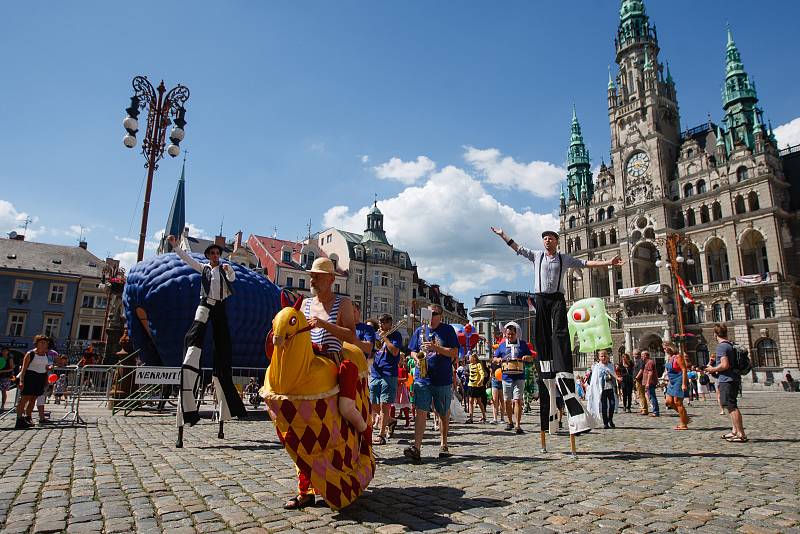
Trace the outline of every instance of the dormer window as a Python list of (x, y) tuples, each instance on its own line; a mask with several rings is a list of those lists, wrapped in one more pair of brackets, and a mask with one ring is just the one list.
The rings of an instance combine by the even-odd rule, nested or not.
[(284, 249), (282, 252), (282, 262), (286, 263), (290, 263), (291, 261), (291, 251), (289, 250)]

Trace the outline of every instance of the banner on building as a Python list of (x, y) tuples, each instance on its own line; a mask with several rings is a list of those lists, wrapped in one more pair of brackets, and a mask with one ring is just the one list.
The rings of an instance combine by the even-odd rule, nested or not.
[(660, 293), (661, 289), (661, 285), (658, 283), (642, 286), (630, 288), (623, 288), (618, 290), (618, 296), (623, 297), (628, 297), (643, 294), (647, 294)]
[(762, 274), (757, 274), (741, 276), (736, 276), (736, 281), (737, 285), (752, 285), (759, 284), (763, 282), (772, 282), (770, 273), (760, 273)]

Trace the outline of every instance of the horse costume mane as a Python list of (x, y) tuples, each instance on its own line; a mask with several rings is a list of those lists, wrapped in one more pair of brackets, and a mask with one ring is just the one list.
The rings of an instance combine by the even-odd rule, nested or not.
[[(279, 437), (295, 464), (299, 474), (309, 479), (314, 490), (324, 498), (328, 505), (337, 510), (348, 506), (362, 494), (374, 476), (375, 462), (368, 431), (364, 434), (357, 432), (354, 426), (341, 415), (339, 407), (339, 365), (327, 357), (315, 354), (312, 345), (309, 324), (300, 308), (302, 299), (297, 299), (293, 305), (284, 307), (274, 318), (273, 327), (267, 342), (267, 351), (271, 359), (260, 394), (265, 400)], [(354, 405), (366, 422), (369, 418), (369, 405), (367, 384), (368, 374), (367, 361), (362, 351), (352, 344), (344, 343), (341, 358), (353, 363), (359, 371)]]

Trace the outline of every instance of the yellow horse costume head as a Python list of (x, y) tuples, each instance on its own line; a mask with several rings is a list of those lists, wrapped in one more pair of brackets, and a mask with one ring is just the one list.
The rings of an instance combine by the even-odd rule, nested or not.
[[(312, 486), (333, 509), (345, 508), (361, 495), (374, 476), (375, 463), (371, 446), (340, 413), (338, 402), (339, 386), (338, 381), (339, 365), (327, 357), (314, 354), (309, 325), (301, 309), (302, 298), (298, 298), (291, 307), (281, 295), (285, 307), (273, 318), (273, 327), (266, 344), (267, 354), (271, 359), (260, 394), (265, 400), (279, 437), (296, 465), (298, 472), (310, 479)], [(358, 348), (351, 344), (344, 343), (341, 358), (353, 362), (359, 370), (359, 384), (356, 395), (356, 406), (367, 420), (369, 412), (366, 357)]]

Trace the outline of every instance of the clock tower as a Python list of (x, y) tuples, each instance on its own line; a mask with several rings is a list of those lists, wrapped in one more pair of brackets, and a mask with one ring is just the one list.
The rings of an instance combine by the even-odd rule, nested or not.
[[(659, 62), (659, 48), (655, 25), (651, 25), (642, 0), (622, 0), (620, 10), (620, 19), (615, 43), (618, 72), (614, 80), (609, 75), (608, 98), (612, 163), (617, 179), (615, 194), (626, 208), (638, 206), (656, 208), (659, 200), (670, 197), (670, 186), (675, 177), (675, 168), (680, 140), (679, 116), (675, 85), (668, 68)], [(664, 209), (657, 210), (661, 212), (654, 215), (661, 227), (668, 226)]]

